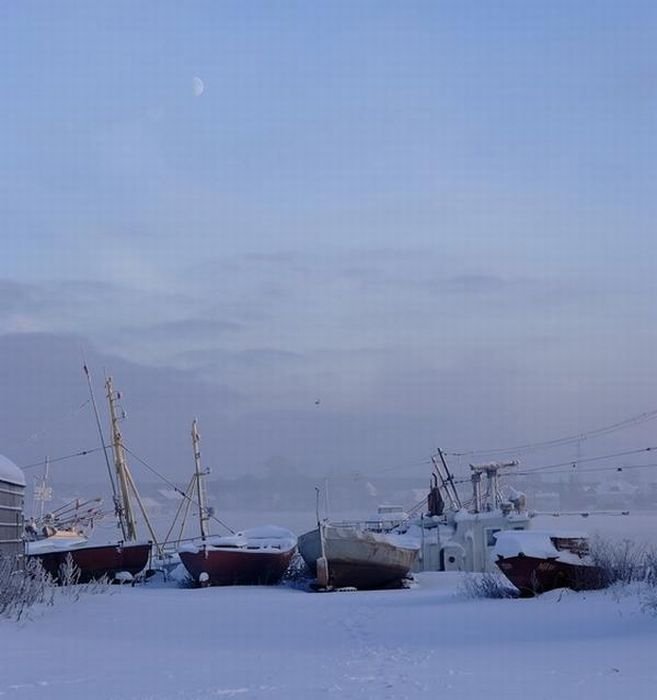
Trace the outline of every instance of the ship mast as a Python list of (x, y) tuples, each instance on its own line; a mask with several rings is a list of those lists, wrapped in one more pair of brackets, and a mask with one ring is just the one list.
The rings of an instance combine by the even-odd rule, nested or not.
[(435, 474), (440, 483), (439, 490), (443, 499), (447, 501), (451, 510), (456, 512), (462, 508), (462, 504), (457, 490), (455, 486), (453, 477), (445, 459), (443, 451), (438, 447), (437, 453), (439, 461), (434, 454), (431, 459), (433, 464)]
[[(501, 462), (492, 462), (478, 465), (470, 464), (471, 474), (471, 478), (473, 489), (473, 505), (475, 514), (483, 511), (481, 510), (492, 511), (497, 510), (501, 502), (499, 487), (498, 474), (500, 470), (516, 466), (520, 463), (516, 460)], [(483, 473), (487, 478), (487, 491), (485, 497), (482, 499), (481, 486), (481, 479)]]
[(199, 514), (199, 520), (201, 537), (204, 542), (208, 534), (208, 529), (209, 513), (205, 503), (205, 490), (203, 476), (208, 472), (201, 469), (200, 437), (197, 425), (197, 418), (193, 420), (191, 433), (194, 453), (195, 469), (195, 477)]
[(137, 537), (136, 524), (129, 491), (131, 479), (129, 473), (119, 425), (119, 417), (117, 413), (117, 402), (120, 398), (120, 394), (114, 391), (111, 377), (107, 377), (105, 384), (109, 406), (112, 434), (112, 444), (114, 456), (114, 462), (118, 487), (118, 493), (115, 504), (116, 513), (124, 539), (128, 541), (135, 541)]
[(39, 503), (39, 522), (43, 521), (45, 509), (45, 502), (52, 500), (52, 488), (48, 486), (49, 468), (50, 461), (49, 456), (45, 456), (44, 472), (40, 480), (35, 484), (33, 492), (33, 516), (37, 510), (37, 503)]

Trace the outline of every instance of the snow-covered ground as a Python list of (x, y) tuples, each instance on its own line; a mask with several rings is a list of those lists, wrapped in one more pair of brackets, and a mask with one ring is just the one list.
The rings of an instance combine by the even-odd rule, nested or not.
[[(229, 697), (274, 699), (353, 698), (389, 699), (446, 697), (452, 700), (489, 698), (606, 700), (654, 698), (657, 685), (657, 618), (641, 611), (637, 594), (552, 592), (534, 600), (468, 600), (459, 591), (459, 574), (419, 574), (412, 590), (319, 594), (284, 587), (184, 589), (154, 581), (139, 587), (114, 587), (103, 595), (84, 595), (76, 602), (64, 598), (54, 607), (34, 612), (26, 622), (17, 623), (0, 619), (0, 700), (139, 699), (182, 700)], [(539, 516), (531, 524), (536, 529), (577, 529), (610, 538), (657, 544), (657, 513), (633, 513), (629, 516)], [(226, 519), (237, 528), (271, 521), (300, 533), (314, 526), (313, 513), (260, 513), (256, 523), (252, 514), (226, 513)], [(112, 523), (103, 523), (96, 536), (116, 537)]]
[(114, 587), (106, 594), (82, 596), (77, 602), (65, 600), (21, 623), (0, 620), (0, 696), (9, 700), (44, 700), (65, 698), (181, 700), (211, 698), (309, 699), (314, 698), (477, 698), (636, 700), (654, 698), (657, 685), (657, 618), (641, 612), (636, 595), (618, 596), (609, 591), (588, 593), (553, 592), (532, 600), (469, 600), (458, 592), (460, 574), (419, 574), (415, 589), (372, 592), (310, 593), (290, 588), (241, 587), (182, 589), (152, 582), (140, 587)]

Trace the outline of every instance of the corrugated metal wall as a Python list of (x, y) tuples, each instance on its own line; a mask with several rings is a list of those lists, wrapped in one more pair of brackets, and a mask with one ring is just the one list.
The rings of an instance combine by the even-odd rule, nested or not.
[(16, 557), (23, 555), (23, 507), (25, 487), (0, 480), (0, 557)]

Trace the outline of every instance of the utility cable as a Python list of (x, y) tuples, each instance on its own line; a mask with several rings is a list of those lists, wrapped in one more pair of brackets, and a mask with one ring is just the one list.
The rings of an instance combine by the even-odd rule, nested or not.
[(460, 457), (515, 452), (523, 452), (540, 449), (564, 446), (583, 440), (598, 437), (657, 418), (657, 408), (631, 417), (610, 425), (577, 434), (540, 442), (522, 444), (514, 446), (500, 448), (446, 451), (447, 455)]

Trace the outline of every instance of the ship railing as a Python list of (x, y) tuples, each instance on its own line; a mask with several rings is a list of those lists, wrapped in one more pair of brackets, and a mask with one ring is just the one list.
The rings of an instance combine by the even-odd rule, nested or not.
[(350, 528), (363, 531), (382, 532), (389, 532), (394, 530), (407, 521), (407, 517), (402, 519), (383, 519), (361, 520), (330, 521), (330, 527), (345, 528)]

